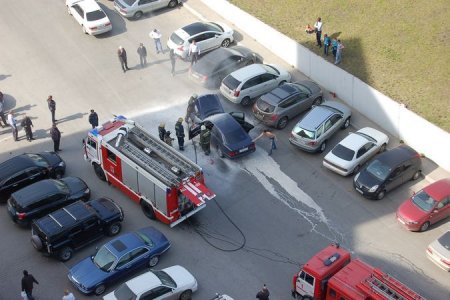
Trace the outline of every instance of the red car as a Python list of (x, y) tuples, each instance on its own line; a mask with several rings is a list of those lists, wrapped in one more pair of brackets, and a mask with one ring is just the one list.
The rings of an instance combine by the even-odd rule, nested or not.
[(446, 178), (438, 181), (425, 187), (425, 188), (416, 193), (399, 207), (396, 214), (397, 216), (397, 220), (405, 226), (409, 231), (426, 231), (430, 225), (450, 216), (450, 179)]

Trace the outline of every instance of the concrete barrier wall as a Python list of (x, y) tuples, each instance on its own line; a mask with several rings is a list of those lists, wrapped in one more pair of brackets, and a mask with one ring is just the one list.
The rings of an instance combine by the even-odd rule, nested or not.
[(335, 92), (339, 98), (390, 133), (425, 155), (446, 170), (450, 172), (450, 134), (429, 122), (365, 83), (359, 79), (310, 51), (295, 41), (231, 4), (225, 0), (202, 0), (205, 4), (270, 50), (286, 62), (299, 70), (307, 76), (321, 85), (328, 90)]

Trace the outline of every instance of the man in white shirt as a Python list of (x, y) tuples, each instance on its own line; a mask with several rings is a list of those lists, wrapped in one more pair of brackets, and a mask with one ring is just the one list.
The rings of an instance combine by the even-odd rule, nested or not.
[(316, 36), (317, 44), (321, 49), (322, 44), (321, 40), (322, 28), (323, 23), (322, 22), (320, 17), (319, 17), (316, 22), (314, 26), (316, 32)]
[(194, 39), (190, 45), (189, 50), (189, 55), (191, 58), (191, 66), (196, 63), (198, 59), (198, 55), (200, 54), (200, 50), (197, 45), (195, 41)]
[(161, 53), (159, 52), (163, 53), (163, 47), (162, 49), (161, 39), (162, 35), (159, 30), (155, 29), (154, 30), (150, 32), (149, 36), (154, 40), (157, 54)]
[(16, 141), (18, 141), (17, 121), (14, 117), (12, 113), (12, 111), (11, 110), (7, 117), (8, 123), (11, 126), (12, 130), (13, 139)]
[(70, 292), (66, 289), (64, 292), (64, 297), (63, 295), (62, 300), (75, 300), (75, 296)]

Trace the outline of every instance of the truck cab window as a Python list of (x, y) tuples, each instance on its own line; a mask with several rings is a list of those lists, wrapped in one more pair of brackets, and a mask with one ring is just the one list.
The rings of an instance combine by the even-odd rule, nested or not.
[(116, 163), (116, 155), (109, 150), (107, 150), (107, 156), (109, 160), (115, 163)]

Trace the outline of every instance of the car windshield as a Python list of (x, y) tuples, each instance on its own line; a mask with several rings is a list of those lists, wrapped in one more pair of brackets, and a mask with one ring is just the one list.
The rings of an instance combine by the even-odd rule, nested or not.
[(70, 191), (67, 185), (62, 181), (57, 180), (53, 180), (54, 183), (58, 190), (64, 193), (65, 194), (69, 194), (70, 192)]
[(223, 84), (229, 88), (230, 90), (234, 90), (239, 86), (241, 82), (233, 77), (234, 76), (228, 75), (223, 80)]
[(366, 170), (367, 170), (367, 172), (371, 174), (380, 180), (383, 181), (386, 179), (390, 172), (390, 168), (389, 167), (378, 160), (373, 160), (368, 166)]
[(100, 20), (106, 17), (106, 14), (101, 10), (95, 10), (97, 11), (88, 12), (86, 15), (87, 22), (88, 21), (93, 21)]
[(124, 0), (122, 1), (128, 5), (128, 6), (132, 6), (136, 1), (137, 0)]
[(164, 285), (168, 286), (172, 288), (176, 288), (177, 286), (175, 282), (166, 272), (162, 271), (154, 271), (153, 273), (159, 278), (163, 285)]
[(126, 283), (124, 283), (115, 290), (114, 293), (115, 298), (121, 300), (135, 300), (137, 297), (137, 295), (133, 293)]
[(262, 111), (266, 113), (273, 113), (275, 109), (275, 106), (272, 105), (263, 100), (264, 99), (259, 98), (256, 103), (257, 108)]
[(45, 168), (49, 167), (49, 165), (47, 161), (41, 156), (37, 154), (25, 154), (26, 156), (32, 160), (37, 165), (41, 167), (45, 167)]
[(354, 151), (348, 148), (347, 148), (340, 144), (338, 144), (333, 148), (332, 153), (336, 156), (344, 160), (348, 161), (352, 161), (355, 153)]
[(99, 250), (95, 256), (93, 260), (94, 264), (100, 269), (104, 271), (108, 271), (114, 263), (116, 260), (116, 258), (110, 251), (106, 246), (102, 246)]
[(171, 37), (170, 35), (170, 40), (177, 45), (182, 45), (184, 44), (184, 40), (177, 35), (176, 33), (172, 33)]
[(418, 207), (424, 211), (427, 212), (431, 212), (434, 207), (437, 201), (434, 199), (424, 191), (421, 191), (417, 193), (412, 197), (412, 202)]
[(297, 125), (296, 125), (293, 130), (296, 134), (303, 138), (310, 139), (314, 139), (315, 137), (315, 133), (314, 131), (310, 131), (302, 128)]
[(138, 231), (134, 233), (147, 245), (152, 248), (154, 247), (154, 242), (147, 236)]
[(242, 128), (235, 128), (235, 129), (224, 133), (224, 137), (228, 145), (229, 143), (230, 147), (231, 145), (239, 143), (246, 139), (248, 135), (246, 133)]

